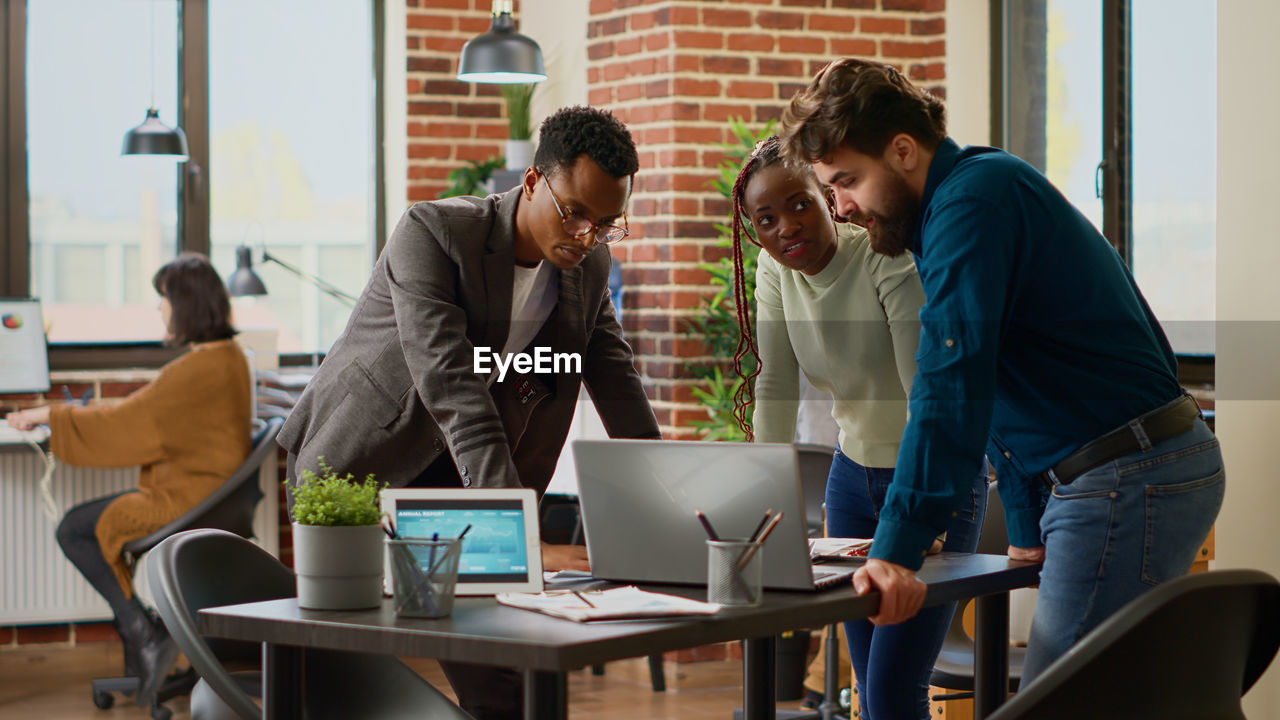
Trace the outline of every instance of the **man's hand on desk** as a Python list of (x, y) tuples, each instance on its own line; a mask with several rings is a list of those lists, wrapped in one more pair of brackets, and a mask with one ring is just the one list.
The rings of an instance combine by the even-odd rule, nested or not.
[(1043, 563), (1045, 558), (1045, 550), (1044, 546), (1028, 548), (1022, 548), (1009, 545), (1007, 555), (1014, 560), (1036, 562)]
[(45, 406), (9, 413), (6, 417), (7, 423), (12, 427), (19, 430), (28, 431), (39, 425), (45, 425), (49, 423), (50, 407)]
[(874, 590), (881, 592), (881, 602), (878, 614), (869, 618), (876, 626), (897, 624), (909, 619), (918, 613), (924, 601), (927, 589), (926, 585), (917, 578), (915, 572), (903, 566), (871, 557), (854, 575), (853, 582), (856, 591), (861, 595)]
[[(1009, 545), (1007, 555), (1013, 560), (1036, 562), (1043, 563), (1045, 559), (1045, 550), (1044, 546), (1028, 548), (1022, 548)], [(1038, 588), (1039, 584), (1028, 586), (1034, 588)]]
[(577, 570), (589, 572), (590, 568), (585, 547), (578, 545), (557, 545), (542, 543), (541, 548), (543, 571)]

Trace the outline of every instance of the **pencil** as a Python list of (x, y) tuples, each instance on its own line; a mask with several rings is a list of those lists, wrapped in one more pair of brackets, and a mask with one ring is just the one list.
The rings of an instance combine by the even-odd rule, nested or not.
[(468, 524), (461, 532), (457, 538), (459, 542), (463, 539), (472, 526), (471, 524)]
[(760, 535), (748, 549), (744, 553), (738, 563), (739, 572), (744, 569), (769, 535), (781, 520), (784, 513), (779, 510), (769, 521)]
[(774, 510), (770, 507), (766, 512), (757, 526), (749, 536), (749, 542), (756, 542), (759, 535), (773, 514)]
[(585, 604), (589, 607), (593, 608), (597, 607), (595, 605), (579, 592), (573, 589), (573, 594)]
[(709, 519), (705, 515), (700, 509), (695, 509), (695, 514), (697, 518), (702, 525), (706, 533), (712, 541), (719, 541), (720, 538), (710, 523)]

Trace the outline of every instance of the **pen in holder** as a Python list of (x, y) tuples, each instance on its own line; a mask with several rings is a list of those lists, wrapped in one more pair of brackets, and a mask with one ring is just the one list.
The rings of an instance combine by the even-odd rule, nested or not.
[(728, 606), (750, 607), (759, 605), (762, 598), (763, 564), (760, 541), (745, 540), (707, 540), (708, 558), (708, 579), (707, 602)]
[(434, 618), (451, 614), (455, 593), (462, 538), (431, 539), (407, 539), (386, 540), (390, 552), (395, 612), (400, 616)]

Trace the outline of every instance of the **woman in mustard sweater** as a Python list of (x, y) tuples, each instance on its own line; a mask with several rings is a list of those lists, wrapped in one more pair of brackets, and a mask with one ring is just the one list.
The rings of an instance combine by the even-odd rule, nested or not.
[[(871, 251), (866, 231), (850, 224), (837, 224), (817, 178), (807, 166), (796, 168), (782, 162), (776, 137), (760, 143), (744, 165), (733, 190), (735, 283), (741, 338), (734, 366), (742, 376), (741, 359), (749, 352), (761, 362), (757, 376), (743, 378), (734, 413), (750, 439), (767, 442), (792, 442), (799, 405), (799, 373), (803, 372), (814, 387), (833, 395), (832, 415), (839, 428), (839, 438), (828, 479), (825, 498), (828, 536), (872, 538), (880, 509), (892, 499), (891, 484), (907, 413), (907, 399), (916, 370), (914, 356), (920, 333), (918, 314), (925, 297), (911, 257), (888, 258)], [(894, 720), (929, 717), (928, 679), (954, 611), (954, 604), (927, 609), (903, 624), (879, 627), (866, 620), (844, 623), (864, 720)], [(974, 478), (970, 501), (941, 534), (933, 550), (974, 551), (986, 506), (986, 475)], [(741, 259), (743, 234), (762, 248), (756, 273), (757, 343), (752, 334)], [(756, 237), (745, 233), (748, 222)]]
[(162, 267), (152, 278), (170, 343), (189, 350), (163, 367), (155, 380), (121, 400), (88, 406), (58, 405), (29, 409), (7, 415), (9, 424), (22, 430), (48, 423), (52, 453), (67, 464), (100, 467), (141, 466), (137, 488), (84, 503), (69, 510), (57, 528), (57, 539), (66, 556), (110, 605), (124, 648), (126, 674), (140, 677), (139, 704), (148, 704), (177, 652), (162, 624), (140, 604), (133, 592), (131, 569), (122, 554), (123, 544), (157, 530), (199, 503), (236, 470), (249, 452), (251, 413), (247, 360), (233, 338), (228, 295), (218, 275), (202, 255), (184, 254)]

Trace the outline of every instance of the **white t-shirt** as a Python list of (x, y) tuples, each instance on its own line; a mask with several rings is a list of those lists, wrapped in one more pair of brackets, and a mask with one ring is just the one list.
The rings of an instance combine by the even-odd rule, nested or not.
[[(558, 300), (559, 286), (559, 274), (553, 266), (544, 260), (531, 269), (517, 264), (514, 269), (510, 327), (507, 340), (501, 352), (505, 355), (522, 352), (534, 338), (545, 323)], [(496, 368), (488, 378), (489, 385), (497, 378)]]

